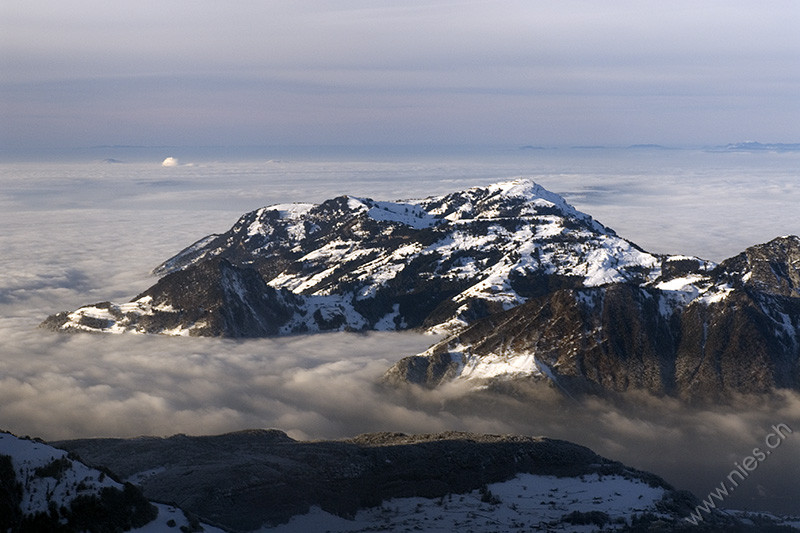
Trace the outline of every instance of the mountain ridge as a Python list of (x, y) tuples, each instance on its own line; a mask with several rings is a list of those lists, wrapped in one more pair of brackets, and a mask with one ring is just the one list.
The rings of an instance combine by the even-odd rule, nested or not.
[(137, 487), (130, 483), (121, 481), (106, 468), (92, 468), (74, 454), (69, 454), (38, 439), (22, 438), (0, 430), (0, 523), (2, 531), (44, 531), (65, 533), (83, 531), (169, 531), (172, 527), (183, 531), (199, 531), (206, 530), (221, 533), (222, 530), (201, 523), (175, 506), (148, 501)]

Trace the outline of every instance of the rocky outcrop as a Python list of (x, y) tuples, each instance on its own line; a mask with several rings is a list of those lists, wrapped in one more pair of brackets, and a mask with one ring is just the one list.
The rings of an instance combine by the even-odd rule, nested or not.
[(787, 236), (777, 238), (767, 243), (753, 246), (736, 256), (722, 262), (714, 272), (719, 278), (727, 280), (737, 288), (747, 288), (764, 293), (787, 297), (796, 298), (800, 297), (800, 239), (796, 236)]
[(133, 330), (144, 333), (188, 334), (202, 336), (259, 337), (279, 335), (281, 327), (294, 315), (299, 299), (289, 292), (269, 287), (254, 269), (234, 266), (227, 260), (217, 258), (188, 267), (163, 278), (155, 285), (135, 298), (133, 303), (121, 304), (103, 302), (81, 308), (71, 313), (62, 313), (50, 317), (43, 323), (44, 327), (61, 331), (125, 332)]

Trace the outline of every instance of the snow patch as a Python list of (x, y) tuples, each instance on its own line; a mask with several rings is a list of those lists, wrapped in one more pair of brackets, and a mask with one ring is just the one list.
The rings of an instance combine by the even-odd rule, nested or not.
[(268, 210), (278, 211), (280, 218), (288, 220), (298, 220), (316, 206), (316, 204), (308, 203), (302, 203), (298, 202), (296, 203), (276, 204), (269, 207)]
[(422, 209), (417, 204), (406, 203), (384, 202), (373, 202), (367, 213), (369, 217), (377, 221), (399, 223), (417, 229), (423, 229), (431, 227), (441, 222), (441, 219), (430, 214)]
[(710, 289), (701, 296), (692, 301), (705, 305), (715, 304), (726, 300), (733, 291), (733, 287), (728, 284), (715, 286)]
[(653, 286), (661, 292), (659, 302), (659, 310), (661, 315), (667, 317), (672, 315), (677, 308), (686, 306), (700, 295), (704, 290), (700, 284), (704, 282), (708, 282), (708, 278), (700, 275), (693, 274), (686, 276), (680, 277), (660, 282)]
[(502, 377), (513, 377), (540, 376), (544, 375), (533, 353), (516, 353), (512, 352), (504, 354), (491, 353), (483, 356), (477, 356), (469, 355), (465, 357), (465, 362), (459, 377), (470, 380), (481, 380)]

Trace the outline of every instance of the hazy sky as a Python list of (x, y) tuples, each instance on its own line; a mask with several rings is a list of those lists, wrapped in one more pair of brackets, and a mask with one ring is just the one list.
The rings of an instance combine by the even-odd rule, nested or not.
[(800, 4), (793, 0), (757, 1), (511, 1), (255, 0), (232, 3), (204, 0), (73, 1), (5, 0), (0, 5), (0, 147), (6, 151), (106, 144), (163, 145), (389, 144), (706, 144), (754, 139), (769, 142), (800, 141)]

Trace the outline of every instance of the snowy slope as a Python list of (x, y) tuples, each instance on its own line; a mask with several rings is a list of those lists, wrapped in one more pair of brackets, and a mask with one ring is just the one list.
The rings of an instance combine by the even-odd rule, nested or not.
[[(19, 438), (9, 433), (0, 432), (0, 461), (5, 460), (11, 465), (11, 472), (3, 471), (2, 483), (7, 490), (0, 493), (0, 508), (4, 516), (0, 517), (0, 529), (9, 528), (13, 531), (27, 527), (43, 531), (61, 527), (66, 531), (77, 531), (89, 526), (99, 528), (106, 524), (110, 527), (145, 533), (165, 532), (196, 523), (174, 506), (149, 502), (132, 486), (119, 483), (106, 473), (89, 467), (66, 452), (39, 441)], [(218, 528), (202, 526), (204, 531), (221, 532)]]

